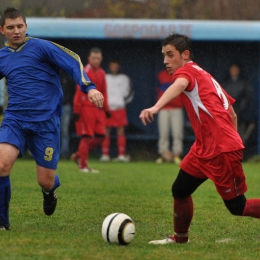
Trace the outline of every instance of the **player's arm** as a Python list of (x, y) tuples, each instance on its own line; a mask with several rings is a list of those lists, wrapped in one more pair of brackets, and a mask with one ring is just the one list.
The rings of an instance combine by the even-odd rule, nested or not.
[(151, 123), (154, 119), (154, 115), (158, 113), (161, 108), (165, 106), (168, 102), (180, 95), (187, 87), (189, 83), (189, 81), (185, 78), (180, 77), (176, 79), (174, 83), (168, 87), (161, 97), (153, 107), (146, 109), (144, 109), (141, 113), (139, 117), (144, 125), (146, 125), (146, 123)]
[(41, 41), (40, 43), (40, 47), (47, 62), (50, 62), (54, 64), (58, 67), (60, 68), (68, 74), (75, 83), (79, 85), (81, 89), (84, 93), (89, 93), (87, 92), (91, 89), (95, 89), (96, 88), (94, 84), (90, 80), (86, 74), (84, 70), (84, 68), (80, 58), (79, 55), (68, 49), (60, 45), (53, 42), (47, 41)]
[[(46, 47), (44, 45), (43, 50), (48, 58), (48, 60), (66, 72), (72, 79), (75, 83), (79, 85), (82, 92), (89, 94), (88, 97), (91, 102), (98, 107), (103, 107), (104, 99), (103, 95), (97, 90), (95, 84), (91, 82), (87, 75), (85, 71), (79, 55), (64, 47), (53, 42), (45, 41)], [(92, 90), (90, 94), (90, 90)]]
[(234, 110), (232, 104), (230, 107), (230, 116), (234, 125), (236, 130), (237, 130), (237, 116)]

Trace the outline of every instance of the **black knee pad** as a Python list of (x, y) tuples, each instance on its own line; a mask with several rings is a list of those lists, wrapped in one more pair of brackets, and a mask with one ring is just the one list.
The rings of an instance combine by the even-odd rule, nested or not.
[(246, 197), (243, 195), (241, 195), (233, 199), (229, 200), (224, 200), (225, 205), (230, 212), (232, 214), (238, 216), (242, 216), (244, 209), (244, 208), (246, 204)]
[(188, 197), (207, 179), (202, 179), (192, 176), (181, 169), (176, 179), (172, 185), (172, 196), (177, 199), (184, 199)]

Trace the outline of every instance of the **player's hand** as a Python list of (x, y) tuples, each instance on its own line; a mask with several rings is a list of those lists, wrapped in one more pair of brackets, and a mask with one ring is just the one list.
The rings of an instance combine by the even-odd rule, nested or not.
[(104, 101), (104, 97), (103, 97), (102, 93), (95, 89), (90, 89), (88, 93), (88, 97), (89, 101), (99, 108), (102, 108), (103, 106)]
[(146, 109), (142, 110), (140, 115), (139, 117), (141, 120), (143, 124), (143, 125), (147, 125), (145, 124), (150, 123), (154, 121), (154, 115), (158, 113), (158, 110), (154, 107), (153, 107)]

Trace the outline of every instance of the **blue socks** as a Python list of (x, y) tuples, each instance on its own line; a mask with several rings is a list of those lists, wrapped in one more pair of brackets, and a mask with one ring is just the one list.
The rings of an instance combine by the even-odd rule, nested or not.
[[(11, 196), (11, 188), (10, 177), (8, 176), (3, 176), (5, 177), (0, 177), (0, 226), (10, 227), (9, 214), (9, 207)], [(60, 183), (58, 175), (55, 175), (55, 180), (53, 188), (48, 192), (52, 192), (61, 185), (60, 184)]]
[(11, 197), (11, 188), (10, 177), (8, 176), (3, 176), (5, 177), (0, 177), (0, 226), (5, 226), (9, 227), (10, 226), (9, 217), (9, 205)]

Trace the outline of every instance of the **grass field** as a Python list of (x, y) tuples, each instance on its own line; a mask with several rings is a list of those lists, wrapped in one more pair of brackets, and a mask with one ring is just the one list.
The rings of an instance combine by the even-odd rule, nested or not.
[[(212, 183), (208, 181), (201, 186), (193, 195), (195, 211), (190, 231), (190, 243), (179, 245), (174, 244), (161, 246), (149, 245), (149, 240), (160, 239), (162, 234), (172, 234), (172, 210), (171, 185), (178, 171), (178, 167), (171, 164), (156, 165), (154, 162), (107, 163), (102, 164), (93, 160), (90, 165), (101, 170), (101, 174), (80, 173), (71, 161), (60, 161), (58, 171), (62, 184), (57, 191), (59, 200), (55, 214), (50, 217), (45, 216), (42, 210), (42, 194), (36, 182), (36, 178), (34, 161), (27, 159), (19, 159), (16, 163), (11, 174), (12, 186), (12, 197), (10, 210), (11, 222), (11, 231), (1, 231), (0, 240), (0, 260), (19, 259), (50, 259), (67, 260), (71, 259), (104, 260), (121, 259), (126, 260), (163, 260), (172, 259), (176, 260), (213, 259), (237, 260), (260, 259), (260, 220), (250, 218), (234, 217), (225, 208)], [(104, 219), (107, 215), (114, 212), (122, 212), (131, 216), (135, 223), (137, 232), (133, 241), (127, 246), (122, 246), (105, 243), (101, 235), (101, 226)], [(245, 163), (244, 167), (247, 177), (248, 188), (247, 197), (260, 197), (260, 168), (258, 163)]]

